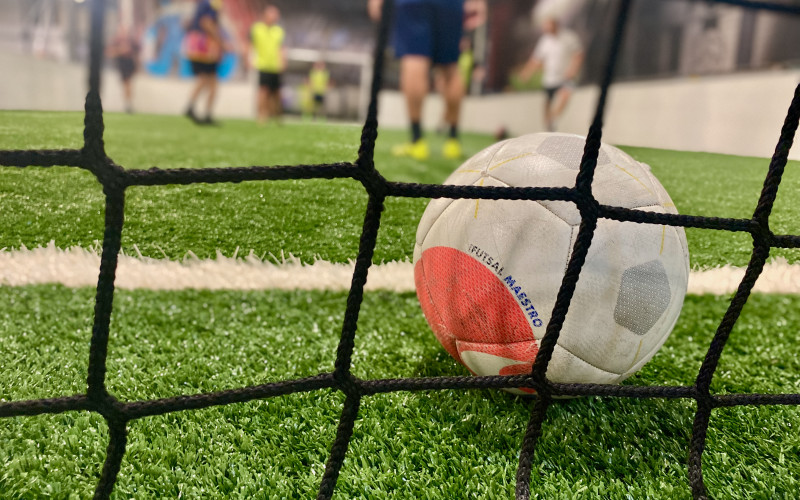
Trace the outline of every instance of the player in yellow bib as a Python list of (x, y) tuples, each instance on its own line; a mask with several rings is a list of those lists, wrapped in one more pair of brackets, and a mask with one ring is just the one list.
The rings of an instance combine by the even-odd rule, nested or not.
[(325, 116), (324, 104), (325, 96), (330, 85), (330, 74), (323, 59), (316, 62), (309, 73), (309, 83), (313, 96), (313, 116), (315, 119), (320, 115), (324, 120)]
[(264, 124), (270, 117), (279, 120), (282, 114), (281, 97), (281, 75), (286, 65), (286, 57), (283, 45), (285, 33), (282, 27), (277, 24), (280, 18), (280, 12), (277, 7), (271, 5), (264, 8), (262, 20), (252, 26), (250, 36), (252, 47), (255, 53), (251, 62), (259, 72), (258, 109), (258, 122)]

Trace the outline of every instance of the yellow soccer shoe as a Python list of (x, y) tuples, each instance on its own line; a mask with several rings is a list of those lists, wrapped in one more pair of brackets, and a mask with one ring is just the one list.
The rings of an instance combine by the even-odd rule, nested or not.
[(443, 157), (447, 159), (462, 159), (462, 151), (460, 143), (456, 138), (452, 138), (447, 140), (444, 144), (442, 152)]
[(427, 143), (424, 139), (420, 139), (412, 143), (406, 143), (397, 145), (392, 148), (392, 155), (399, 157), (410, 157), (420, 161), (423, 161), (428, 159), (430, 155), (430, 151)]

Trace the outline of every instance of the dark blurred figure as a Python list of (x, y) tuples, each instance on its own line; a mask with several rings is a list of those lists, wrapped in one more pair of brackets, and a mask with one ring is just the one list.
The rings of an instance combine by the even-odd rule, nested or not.
[[(191, 64), (192, 71), (196, 77), (196, 84), (190, 96), (190, 100), (185, 115), (197, 124), (210, 125), (216, 124), (212, 117), (213, 107), (216, 96), (217, 86), (217, 72), (219, 63), (224, 53), (225, 44), (220, 26), (220, 14), (222, 7), (222, 0), (198, 0), (195, 12), (188, 26), (184, 42), (184, 51)], [(203, 92), (206, 92), (206, 114), (204, 118), (199, 118), (195, 112), (195, 103)]]
[(125, 106), (125, 113), (133, 114), (133, 89), (132, 80), (139, 67), (139, 55), (141, 50), (141, 46), (130, 28), (124, 24), (120, 24), (115, 35), (108, 45), (106, 53), (107, 57), (114, 59), (122, 80)]
[[(273, 5), (268, 5), (264, 8), (261, 20), (253, 24), (250, 33), (250, 43), (255, 54), (254, 65), (259, 72), (258, 105), (258, 123), (264, 125), (269, 119), (273, 119), (280, 123), (282, 116), (281, 89), (282, 85), (282, 75), (286, 66), (286, 53), (283, 45), (285, 38), (285, 30), (279, 25), (280, 17), (280, 10)], [(251, 58), (248, 53), (247, 60)]]
[(558, 20), (548, 17), (543, 24), (544, 33), (537, 43), (530, 59), (520, 73), (521, 80), (527, 81), (538, 71), (542, 71), (542, 84), (547, 95), (544, 115), (547, 131), (556, 131), (556, 121), (563, 112), (570, 98), (575, 87), (575, 82), (584, 60), (584, 51), (578, 36), (572, 31), (561, 27)]
[(314, 119), (320, 117), (324, 120), (326, 118), (325, 107), (325, 100), (326, 94), (331, 84), (329, 71), (324, 60), (317, 60), (314, 64), (309, 74), (308, 80), (313, 97), (313, 115)]

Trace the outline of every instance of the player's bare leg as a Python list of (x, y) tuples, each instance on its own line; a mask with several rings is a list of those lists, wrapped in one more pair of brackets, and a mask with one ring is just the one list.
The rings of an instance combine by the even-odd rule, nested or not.
[(190, 95), (190, 103), (194, 103), (198, 99), (200, 94), (205, 86), (206, 82), (206, 75), (198, 75), (196, 78), (196, 83)]
[(282, 119), (282, 114), (281, 95), (279, 90), (270, 90), (267, 95), (268, 95), (267, 101), (268, 101), (269, 116), (274, 118), (280, 124)]
[(552, 109), (553, 109), (554, 98), (548, 98), (545, 103), (544, 110), (544, 119), (545, 127), (548, 132), (555, 132), (555, 127)]
[(206, 112), (207, 112), (206, 117), (203, 121), (207, 124), (214, 124), (212, 117), (213, 108), (215, 100), (217, 88), (217, 79), (215, 74), (210, 74), (212, 75), (207, 75), (207, 87)]
[(196, 83), (190, 95), (189, 105), (185, 114), (189, 118), (195, 123), (199, 123), (199, 120), (195, 113), (194, 108), (196, 102), (205, 88), (207, 87), (209, 75), (205, 74), (201, 74), (196, 77)]
[(401, 58), (400, 81), (400, 87), (406, 101), (408, 114), (412, 131), (411, 143), (400, 145), (392, 150), (396, 156), (410, 156), (420, 160), (426, 159), (429, 155), (426, 144), (422, 138), (421, 127), (422, 110), (424, 101), (429, 91), (429, 74), (431, 67), (431, 61), (428, 57), (416, 55), (406, 55)]
[(132, 79), (129, 78), (123, 81), (123, 92), (125, 105), (125, 109), (126, 113), (131, 114), (133, 113), (133, 98)]
[(442, 80), (442, 90), (445, 103), (445, 121), (449, 127), (449, 138), (446, 142), (443, 151), (443, 155), (447, 158), (456, 159), (461, 157), (461, 148), (458, 139), (458, 127), (460, 115), (461, 104), (464, 97), (464, 87), (459, 69), (457, 64), (449, 64), (439, 68)]
[[(433, 75), (434, 79), (434, 91), (440, 95), (444, 96), (446, 94), (445, 85), (446, 85), (444, 76), (441, 71), (435, 71)], [(437, 124), (437, 133), (444, 135), (447, 131), (447, 124), (446, 117), (443, 115), (439, 124)]]
[(207, 114), (210, 115), (212, 111), (216, 95), (217, 85), (217, 80), (213, 75), (209, 75), (207, 83), (207, 89), (206, 106)]
[(464, 97), (464, 90), (461, 75), (456, 64), (450, 64), (439, 68), (442, 80), (442, 90), (445, 103), (445, 120), (448, 125), (453, 126), (457, 126), (459, 122), (461, 104)]
[(555, 123), (564, 111), (572, 95), (572, 89), (568, 87), (561, 87), (555, 95), (551, 108), (550, 115), (551, 122), (555, 128)]
[(257, 99), (257, 103), (258, 123), (262, 125), (266, 123), (269, 117), (269, 110), (268, 97), (269, 91), (265, 86), (260, 86), (258, 90)]
[(266, 87), (265, 92), (265, 112), (267, 120), (271, 119), (276, 117), (276, 111), (274, 108), (274, 91)]
[(412, 123), (419, 123), (421, 120), (423, 102), (429, 91), (429, 81), (428, 77), (431, 66), (431, 61), (428, 57), (413, 55), (406, 55), (401, 60), (401, 71), (400, 86), (406, 100), (409, 118)]

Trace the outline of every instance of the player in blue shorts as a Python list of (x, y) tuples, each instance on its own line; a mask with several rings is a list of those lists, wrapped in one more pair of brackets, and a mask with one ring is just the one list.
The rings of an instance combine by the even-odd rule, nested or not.
[[(393, 154), (400, 156), (408, 156), (421, 160), (429, 158), (429, 148), (421, 129), (421, 122), (423, 102), (429, 91), (429, 74), (432, 68), (440, 73), (445, 104), (445, 120), (450, 129), (449, 137), (444, 146), (443, 155), (447, 158), (460, 158), (462, 154), (458, 134), (458, 126), (461, 102), (465, 93), (458, 65), (460, 52), (459, 47), (465, 24), (476, 12), (485, 14), (485, 0), (396, 0), (394, 18), (394, 47), (396, 56), (400, 59), (400, 88), (405, 97), (411, 126), (411, 142), (394, 147)], [(374, 20), (380, 19), (383, 0), (368, 0), (368, 11)]]

